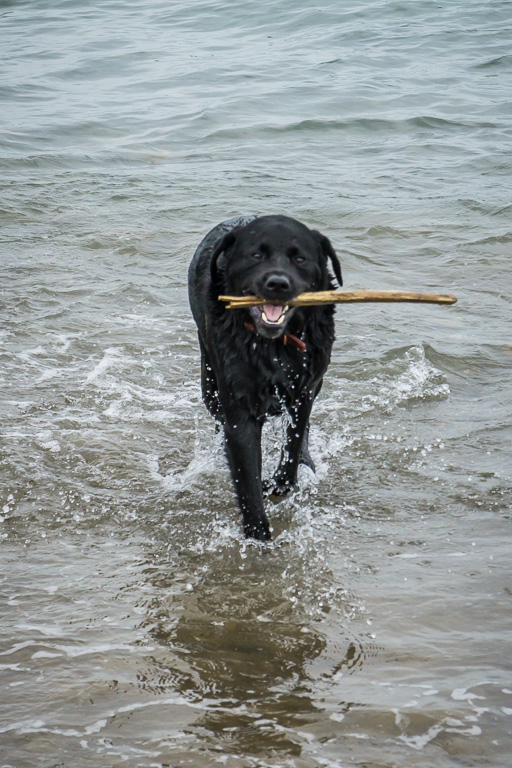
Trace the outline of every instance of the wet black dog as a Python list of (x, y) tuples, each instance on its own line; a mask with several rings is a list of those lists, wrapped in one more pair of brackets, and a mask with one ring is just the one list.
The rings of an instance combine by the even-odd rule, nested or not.
[[(321, 388), (334, 340), (334, 305), (293, 308), (286, 304), (302, 292), (333, 288), (328, 268), (329, 258), (338, 284), (342, 284), (340, 264), (328, 238), (293, 219), (283, 216), (239, 217), (220, 224), (207, 235), (197, 249), (189, 269), (189, 296), (193, 315), (197, 324), (201, 354), (203, 398), (209, 411), (224, 426), (227, 454), (246, 536), (262, 540), (270, 539), (269, 525), (264, 509), (261, 473), (261, 431), (266, 417), (287, 410), (290, 416), (286, 443), (276, 472), (266, 492), (283, 496), (295, 485), (299, 463), (314, 467), (308, 451), (308, 424), (313, 402)], [(257, 295), (269, 302), (262, 307), (231, 310), (217, 298), (221, 295)]]

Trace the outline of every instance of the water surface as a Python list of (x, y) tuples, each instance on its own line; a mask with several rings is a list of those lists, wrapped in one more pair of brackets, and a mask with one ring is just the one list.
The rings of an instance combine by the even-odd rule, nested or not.
[[(205, 766), (313, 768), (444, 768), (511, 765), (512, 683), (510, 658), (511, 384), (510, 266), (511, 216), (511, 6), (502, 0), (441, 3), (358, 0), (354, 4), (202, 1), (2, 2), (0, 20), (2, 51), (0, 159), (2, 220), (0, 357), (1, 417), (0, 493), (2, 580), (0, 656), (3, 684), (0, 740), (2, 768)], [(454, 307), (370, 305), (338, 308), (334, 358), (313, 416), (311, 443), (317, 476), (304, 469), (297, 492), (269, 509), (275, 541), (263, 550), (244, 541), (219, 438), (201, 402), (196, 334), (186, 300), (186, 267), (200, 239), (216, 223), (233, 215), (276, 212), (290, 214), (329, 235), (342, 260), (346, 287), (453, 291), (460, 300)], [(275, 467), (282, 425), (277, 421), (265, 432), (265, 473)]]

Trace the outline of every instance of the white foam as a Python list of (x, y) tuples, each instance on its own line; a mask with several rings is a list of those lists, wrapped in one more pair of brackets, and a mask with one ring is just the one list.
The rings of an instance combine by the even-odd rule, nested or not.
[(204, 430), (199, 430), (197, 417), (196, 420), (196, 437), (194, 447), (194, 456), (185, 468), (179, 467), (165, 475), (159, 471), (159, 455), (151, 455), (146, 458), (151, 478), (161, 484), (166, 491), (181, 491), (199, 483), (207, 483), (205, 475), (217, 474), (223, 470), (227, 473), (227, 462), (225, 458), (223, 446), (223, 436), (219, 433), (214, 435), (209, 443), (202, 444), (203, 440)]
[(87, 383), (91, 383), (95, 382), (105, 374), (110, 368), (118, 366), (120, 362), (124, 360), (125, 356), (121, 350), (115, 347), (110, 347), (105, 350), (102, 358), (87, 375), (86, 378)]
[(478, 695), (474, 693), (468, 692), (469, 689), (461, 688), (459, 689), (454, 689), (451, 694), (451, 698), (456, 701), (470, 701), (470, 702), (474, 699), (478, 699), (485, 700), (485, 697)]
[(426, 733), (412, 736), (408, 736), (404, 734), (399, 735), (399, 739), (412, 748), (416, 750), (421, 750), (445, 729), (442, 724), (436, 724), (431, 726)]
[(45, 724), (45, 721), (38, 719), (30, 719), (25, 721), (16, 722), (0, 728), (0, 733), (5, 733), (11, 731), (15, 731), (22, 734), (37, 732), (44, 728)]
[(430, 363), (426, 357), (424, 347), (416, 346), (408, 350), (404, 356), (388, 363), (384, 372), (372, 378), (368, 383), (371, 391), (363, 397), (363, 410), (369, 410), (375, 407), (383, 407), (388, 410), (411, 401), (425, 399), (444, 399), (450, 395), (449, 385), (443, 379), (441, 372)]
[(53, 453), (57, 453), (61, 451), (61, 447), (58, 441), (54, 439), (39, 439), (37, 441), (40, 446), (41, 447)]

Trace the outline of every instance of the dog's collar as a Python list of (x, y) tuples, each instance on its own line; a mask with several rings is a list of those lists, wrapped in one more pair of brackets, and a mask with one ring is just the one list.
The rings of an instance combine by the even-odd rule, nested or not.
[[(296, 336), (291, 334), (283, 334), (280, 338), (282, 339), (283, 345), (289, 344), (295, 347), (302, 353), (306, 352), (306, 343)], [(255, 325), (248, 322), (244, 322), (244, 327), (249, 331), (255, 334), (258, 333)]]

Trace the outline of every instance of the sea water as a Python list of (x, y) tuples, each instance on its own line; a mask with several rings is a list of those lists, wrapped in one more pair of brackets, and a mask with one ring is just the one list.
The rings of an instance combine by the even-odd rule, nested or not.
[[(219, 766), (230, 768), (443, 768), (510, 765), (512, 748), (511, 601), (511, 276), (511, 5), (503, 0), (399, 0), (214, 2), (14, 0), (0, 4), (1, 79), (0, 506), (2, 710), (0, 736), (1, 768)], [(268, 506), (274, 541), (265, 548), (244, 541), (220, 438), (200, 399), (198, 345), (186, 295), (187, 263), (210, 227), (237, 214), (288, 213), (329, 236), (342, 262), (346, 287), (450, 291), (459, 297), (455, 307), (368, 304), (337, 307), (334, 357), (312, 417), (311, 450), (318, 471), (301, 470), (299, 487), (286, 499)], [(269, 476), (277, 462), (283, 425), (277, 420), (264, 429), (264, 471)]]

